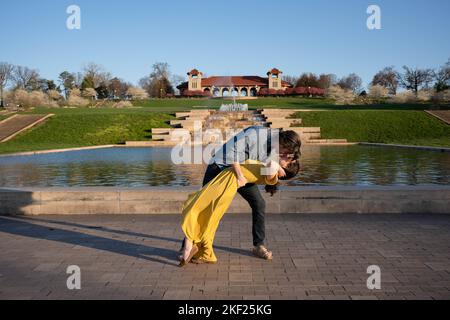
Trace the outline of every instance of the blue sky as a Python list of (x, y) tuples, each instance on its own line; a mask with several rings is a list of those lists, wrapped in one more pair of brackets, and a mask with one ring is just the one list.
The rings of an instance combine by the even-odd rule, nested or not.
[[(392, 64), (399, 69), (404, 65), (423, 67), (437, 67), (445, 63), (450, 56), (450, 1), (446, 0), (341, 0), (317, 0), (313, 1), (287, 0), (266, 1), (262, 0), (231, 0), (227, 1), (173, 0), (159, 1), (137, 0), (120, 1), (104, 0), (42, 0), (38, 1), (16, 0), (1, 3), (0, 8), (0, 61), (37, 68), (45, 78), (55, 79), (63, 70), (80, 71), (87, 62), (98, 62), (114, 75), (134, 83), (150, 72), (153, 63), (159, 61), (169, 62), (173, 73), (183, 75), (194, 66), (208, 75), (261, 75), (274, 66), (291, 75), (298, 75), (303, 72), (332, 73), (342, 76), (352, 72), (358, 73), (367, 85), (376, 71)], [(366, 26), (367, 7), (372, 4), (380, 5), (382, 12), (382, 30), (369, 31)], [(71, 3), (81, 7), (81, 30), (67, 30), (66, 25), (66, 9)]]

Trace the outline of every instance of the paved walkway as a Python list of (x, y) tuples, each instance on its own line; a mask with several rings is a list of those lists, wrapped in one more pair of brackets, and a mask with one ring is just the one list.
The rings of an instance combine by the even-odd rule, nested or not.
[(2, 121), (0, 124), (0, 142), (6, 141), (17, 134), (45, 120), (50, 115), (16, 115)]
[[(267, 220), (268, 245), (274, 251), (275, 261), (268, 262), (254, 258), (248, 253), (251, 242), (251, 217), (247, 215), (226, 215), (217, 234), (216, 250), (219, 260), (217, 265), (191, 265), (183, 269), (178, 267), (175, 258), (181, 236), (178, 216), (159, 216), (43, 216), (34, 218), (0, 217), (0, 299), (57, 299), (70, 298), (95, 299), (312, 299), (450, 299), (450, 216), (438, 215), (268, 215)], [(68, 265), (78, 265), (81, 269), (81, 290), (69, 291), (66, 285)], [(378, 265), (381, 269), (381, 290), (369, 290), (366, 286), (368, 265)]]
[(428, 110), (425, 112), (427, 112), (440, 120), (450, 125), (450, 110)]

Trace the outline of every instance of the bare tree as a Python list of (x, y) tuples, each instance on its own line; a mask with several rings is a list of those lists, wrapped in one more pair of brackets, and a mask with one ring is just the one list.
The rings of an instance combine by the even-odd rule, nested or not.
[(83, 69), (84, 73), (84, 78), (91, 78), (94, 84), (94, 88), (98, 87), (102, 84), (106, 86), (110, 84), (109, 83), (112, 77), (110, 73), (106, 71), (103, 67), (97, 64), (93, 63), (88, 63), (90, 64), (85, 65)]
[(371, 84), (373, 86), (379, 85), (384, 87), (388, 89), (390, 94), (396, 95), (399, 84), (398, 76), (398, 72), (391, 66), (392, 67), (387, 67), (377, 73), (374, 77)]
[(435, 87), (437, 92), (445, 91), (446, 90), (450, 88), (450, 57), (449, 59), (445, 65), (435, 72), (434, 71)]
[[(177, 86), (181, 84), (186, 81), (186, 78), (184, 76), (178, 75), (172, 75), (170, 81), (173, 85)], [(180, 94), (181, 92), (180, 93), (179, 89), (175, 89), (176, 93), (176, 94)]]
[(171, 75), (169, 69), (169, 64), (160, 62), (153, 65), (153, 69), (150, 75), (141, 79), (139, 82), (140, 86), (146, 90), (151, 97), (158, 97), (162, 98), (169, 94), (173, 94), (174, 90), (172, 85), (170, 81)]
[(318, 87), (319, 83), (319, 80), (316, 74), (310, 73), (303, 73), (297, 81), (295, 85), (297, 87)]
[(0, 107), (4, 109), (4, 102), (3, 97), (4, 89), (12, 78), (14, 70), (14, 66), (8, 63), (4, 62), (0, 62)]
[(399, 79), (402, 86), (408, 90), (412, 90), (416, 95), (421, 88), (428, 88), (430, 84), (433, 80), (433, 70), (429, 69), (425, 69), (411, 68), (404, 66), (404, 73), (399, 75)]
[(40, 76), (37, 70), (31, 69), (27, 67), (22, 66), (18, 66), (14, 68), (13, 79), (15, 83), (15, 87), (19, 89), (28, 90), (33, 90), (38, 88), (38, 84)]
[(129, 89), (130, 85), (121, 79), (114, 77), (110, 82), (108, 89), (113, 98), (123, 98), (126, 94), (127, 90)]
[(328, 89), (332, 86), (333, 86), (337, 83), (337, 79), (336, 75), (332, 74), (322, 74), (319, 76), (318, 83), (318, 87), (324, 89)]
[(352, 91), (356, 94), (357, 94), (361, 91), (362, 85), (362, 79), (357, 74), (353, 73), (352, 73), (347, 76), (342, 78), (338, 81), (337, 85), (343, 89), (351, 90)]
[(282, 79), (287, 82), (293, 85), (295, 85), (297, 82), (299, 78), (294, 76), (288, 75), (283, 75)]
[(169, 79), (171, 75), (170, 72), (170, 67), (168, 63), (164, 62), (157, 62), (152, 66), (153, 70), (151, 74), (150, 75), (151, 78), (156, 79), (160, 79), (164, 78)]

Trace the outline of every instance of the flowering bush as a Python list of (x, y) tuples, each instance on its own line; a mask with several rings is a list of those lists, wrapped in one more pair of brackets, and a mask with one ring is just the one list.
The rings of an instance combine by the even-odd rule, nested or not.
[(48, 95), (41, 91), (33, 91), (29, 92), (21, 89), (17, 89), (7, 95), (6, 99), (8, 106), (19, 106), (24, 108), (41, 107), (57, 107), (58, 105), (54, 100), (49, 99)]
[(127, 91), (126, 93), (127, 95), (132, 97), (132, 99), (138, 100), (142, 100), (148, 98), (148, 94), (144, 89), (135, 87), (130, 87)]
[(372, 98), (377, 98), (375, 99), (384, 98), (389, 94), (389, 89), (383, 86), (379, 85), (371, 85), (369, 89), (369, 96)]
[(353, 103), (355, 99), (355, 95), (353, 91), (346, 89), (344, 89), (339, 86), (333, 86), (328, 89), (327, 96), (336, 101), (336, 103), (341, 104), (349, 104)]
[(126, 108), (133, 107), (133, 104), (129, 101), (120, 101), (116, 103), (112, 106), (115, 108)]

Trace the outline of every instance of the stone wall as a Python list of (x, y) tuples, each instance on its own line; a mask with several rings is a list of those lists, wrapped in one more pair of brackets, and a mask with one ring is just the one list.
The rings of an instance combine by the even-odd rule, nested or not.
[[(62, 188), (40, 189), (0, 189), (0, 215), (43, 215), (66, 214), (178, 214), (189, 193), (195, 192), (198, 188), (194, 187), (129, 189), (105, 188)], [(282, 188), (273, 198), (264, 193), (267, 205), (267, 212), (271, 214), (288, 213), (310, 214), (319, 213), (339, 214), (344, 213), (419, 213), (450, 214), (450, 186), (431, 186), (429, 187), (369, 187), (365, 188), (351, 187), (290, 187)], [(238, 194), (229, 211), (233, 213), (251, 213), (248, 205)]]

